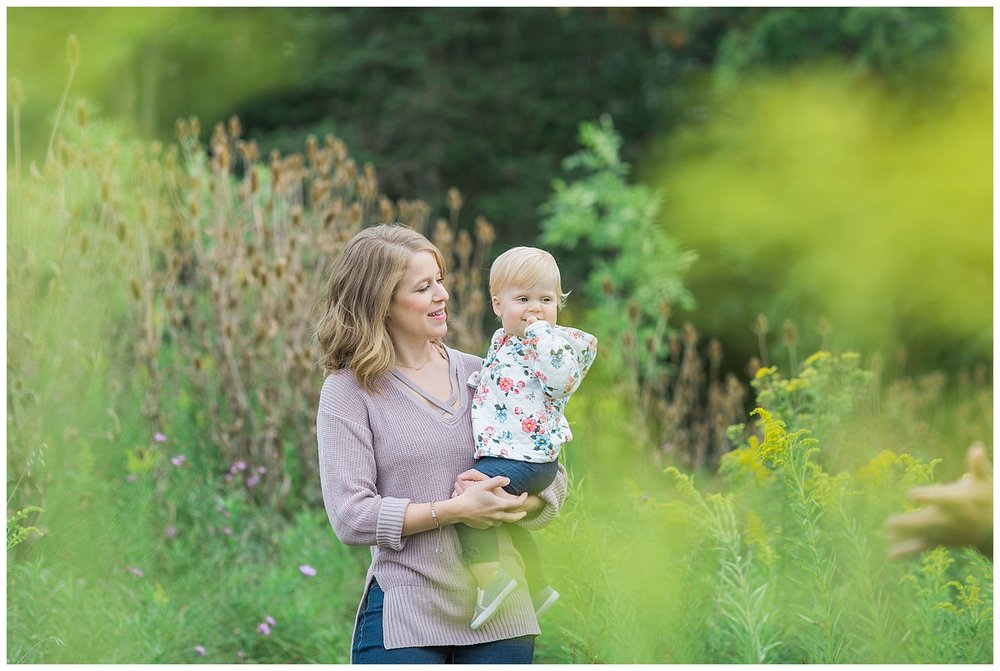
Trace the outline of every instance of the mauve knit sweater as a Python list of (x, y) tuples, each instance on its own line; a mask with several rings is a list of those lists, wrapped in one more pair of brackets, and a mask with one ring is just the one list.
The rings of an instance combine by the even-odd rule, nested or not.
[[(383, 617), (385, 648), (468, 645), (540, 633), (523, 575), (523, 565), (507, 534), (498, 532), (501, 564), (520, 584), (494, 616), (477, 632), (470, 628), (475, 598), (475, 582), (463, 560), (455, 528), (448, 524), (440, 534), (444, 553), (436, 554), (439, 533), (436, 529), (401, 537), (406, 505), (449, 499), (457, 474), (475, 466), (470, 412), (471, 388), (466, 384), (470, 375), (481, 368), (482, 359), (447, 348), (453, 389), (459, 389), (461, 405), (453, 416), (447, 416), (415, 396), (401, 381), (388, 374), (380, 382), (380, 394), (367, 394), (349, 369), (329, 373), (322, 388), (317, 416), (320, 475), (326, 511), (337, 537), (347, 545), (371, 545), (372, 563), (367, 573), (364, 595), (373, 576), (385, 594)], [(566, 495), (566, 475), (561, 464), (555, 482), (541, 494), (547, 505), (532, 519), (520, 525), (537, 530), (555, 517)]]

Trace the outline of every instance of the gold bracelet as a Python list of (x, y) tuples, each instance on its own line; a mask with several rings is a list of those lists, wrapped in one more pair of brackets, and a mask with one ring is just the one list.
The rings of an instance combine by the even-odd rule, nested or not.
[(440, 523), (434, 506), (435, 506), (436, 501), (432, 501), (430, 504), (430, 510), (433, 521), (438, 532), (437, 537), (437, 544), (435, 550), (437, 554), (443, 553), (442, 534), (443, 528)]

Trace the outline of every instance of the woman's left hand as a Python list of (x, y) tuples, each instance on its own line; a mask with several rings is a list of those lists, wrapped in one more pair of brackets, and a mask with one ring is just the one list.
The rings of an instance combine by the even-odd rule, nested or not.
[[(489, 477), (475, 469), (470, 469), (459, 474), (454, 485), (453, 490), (452, 497), (458, 496), (467, 489), (470, 485), (483, 480), (489, 479)], [(523, 506), (513, 510), (516, 512), (525, 511), (529, 516), (541, 510), (545, 505), (545, 501), (538, 496), (533, 494), (529, 494)], [(498, 496), (513, 499), (519, 498), (518, 497), (498, 488), (494, 493)]]

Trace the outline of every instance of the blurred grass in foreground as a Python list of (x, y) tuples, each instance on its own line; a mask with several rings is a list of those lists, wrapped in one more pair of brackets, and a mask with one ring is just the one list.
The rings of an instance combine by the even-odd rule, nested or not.
[(686, 281), (703, 308), (695, 318), (700, 330), (722, 337), (728, 347), (750, 328), (756, 313), (765, 313), (775, 324), (791, 318), (801, 325), (806, 348), (819, 345), (814, 325), (824, 315), (832, 325), (835, 346), (892, 358), (901, 344), (909, 350), (909, 370), (968, 367), (992, 357), (992, 77), (991, 9), (964, 10), (956, 52), (938, 64), (950, 85), (931, 101), (896, 95), (878, 81), (859, 79), (854, 72), (833, 66), (804, 68), (780, 75), (762, 75), (727, 93), (706, 123), (672, 137), (659, 162), (646, 171), (645, 180), (664, 189), (663, 225), (685, 245), (701, 254)]

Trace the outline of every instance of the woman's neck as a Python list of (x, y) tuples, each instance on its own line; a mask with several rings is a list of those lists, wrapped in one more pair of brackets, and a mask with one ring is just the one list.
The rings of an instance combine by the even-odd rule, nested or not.
[(398, 367), (410, 370), (420, 371), (430, 363), (443, 358), (442, 346), (431, 341), (427, 340), (415, 343), (394, 342), (395, 354), (395, 363)]

